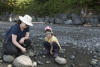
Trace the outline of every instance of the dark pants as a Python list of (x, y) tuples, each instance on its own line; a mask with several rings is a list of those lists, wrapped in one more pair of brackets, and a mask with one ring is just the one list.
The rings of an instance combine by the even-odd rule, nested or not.
[[(17, 55), (22, 52), (21, 51), (21, 50), (15, 46), (12, 42), (6, 40), (4, 41), (3, 50), (5, 55)], [(20, 44), (27, 49), (31, 44), (31, 40), (28, 39), (24, 41), (24, 44)]]
[[(57, 43), (55, 42), (52, 43), (53, 47), (53, 51), (54, 53), (58, 53), (60, 49)], [(49, 52), (50, 52), (51, 46), (49, 45), (51, 44), (45, 41), (44, 44), (45, 49)]]

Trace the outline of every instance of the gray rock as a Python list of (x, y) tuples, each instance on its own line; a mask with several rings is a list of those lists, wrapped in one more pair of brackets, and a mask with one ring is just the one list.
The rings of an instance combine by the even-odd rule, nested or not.
[(37, 62), (33, 62), (32, 67), (37, 67)]
[(50, 17), (49, 16), (45, 16), (44, 22), (46, 23), (50, 23), (49, 22)]
[(8, 55), (4, 55), (3, 57), (3, 61), (8, 63), (12, 63), (14, 60), (15, 59), (14, 56)]
[(46, 61), (46, 65), (47, 64), (51, 63), (51, 61)]
[(68, 21), (64, 21), (64, 24), (72, 24), (72, 20), (66, 20)]
[(93, 25), (94, 26), (95, 26), (100, 23), (98, 17), (99, 16), (94, 15), (94, 16), (87, 18), (86, 22), (88, 22), (88, 23)]
[(90, 63), (90, 64), (95, 65), (97, 64), (98, 60), (96, 59), (92, 59)]
[(66, 64), (67, 62), (68, 61), (64, 58), (58, 56), (58, 57), (55, 58), (55, 62), (57, 62), (59, 64)]
[(67, 20), (67, 14), (61, 13), (63, 14), (56, 14), (55, 17), (63, 20)]
[(100, 14), (98, 14), (98, 17), (100, 23)]
[(37, 61), (37, 64), (41, 65), (45, 64), (43, 62), (39, 61)]
[(55, 24), (55, 20), (52, 16), (49, 20), (49, 23)]
[(18, 57), (14, 60), (13, 65), (16, 67), (28, 67), (32, 66), (32, 59), (31, 61), (30, 57), (23, 55), (22, 55)]
[(12, 67), (12, 64), (8, 64), (7, 67)]
[(72, 14), (72, 23), (75, 24), (81, 25), (85, 22), (82, 22), (81, 17), (75, 14)]
[(74, 60), (75, 58), (74, 54), (73, 56), (72, 54), (70, 57), (71, 60)]
[(42, 18), (38, 17), (37, 20), (39, 22), (44, 22), (44, 18)]
[(55, 23), (58, 24), (63, 24), (65, 22), (61, 19), (57, 18), (55, 18)]
[(75, 67), (75, 64), (71, 64), (70, 67)]

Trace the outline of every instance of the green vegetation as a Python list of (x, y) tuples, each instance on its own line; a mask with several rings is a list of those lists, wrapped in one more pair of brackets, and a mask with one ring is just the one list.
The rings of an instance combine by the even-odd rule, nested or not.
[(81, 9), (85, 9), (87, 8), (89, 10), (93, 10), (97, 12), (99, 12), (100, 10), (100, 6), (96, 4), (99, 2), (100, 2), (99, 0), (94, 0), (96, 1), (92, 0), (0, 0), (0, 14), (3, 12), (7, 12), (5, 11), (11, 12), (15, 14), (26, 14), (37, 15), (41, 16), (48, 15), (52, 16), (57, 13), (69, 13), (69, 14), (73, 12), (76, 13), (80, 13)]

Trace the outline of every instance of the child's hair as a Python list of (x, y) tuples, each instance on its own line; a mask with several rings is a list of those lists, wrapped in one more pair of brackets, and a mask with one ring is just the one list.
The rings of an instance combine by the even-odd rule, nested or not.
[(44, 31), (46, 32), (44, 33), (48, 32), (52, 32), (52, 31), (48, 29)]

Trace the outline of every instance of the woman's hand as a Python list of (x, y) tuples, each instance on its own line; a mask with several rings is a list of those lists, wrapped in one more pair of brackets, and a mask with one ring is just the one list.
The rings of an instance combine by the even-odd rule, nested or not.
[(22, 44), (24, 43), (25, 38), (24, 37), (20, 39), (19, 43)]
[(26, 48), (22, 48), (21, 50), (23, 54), (24, 53), (26, 52)]

